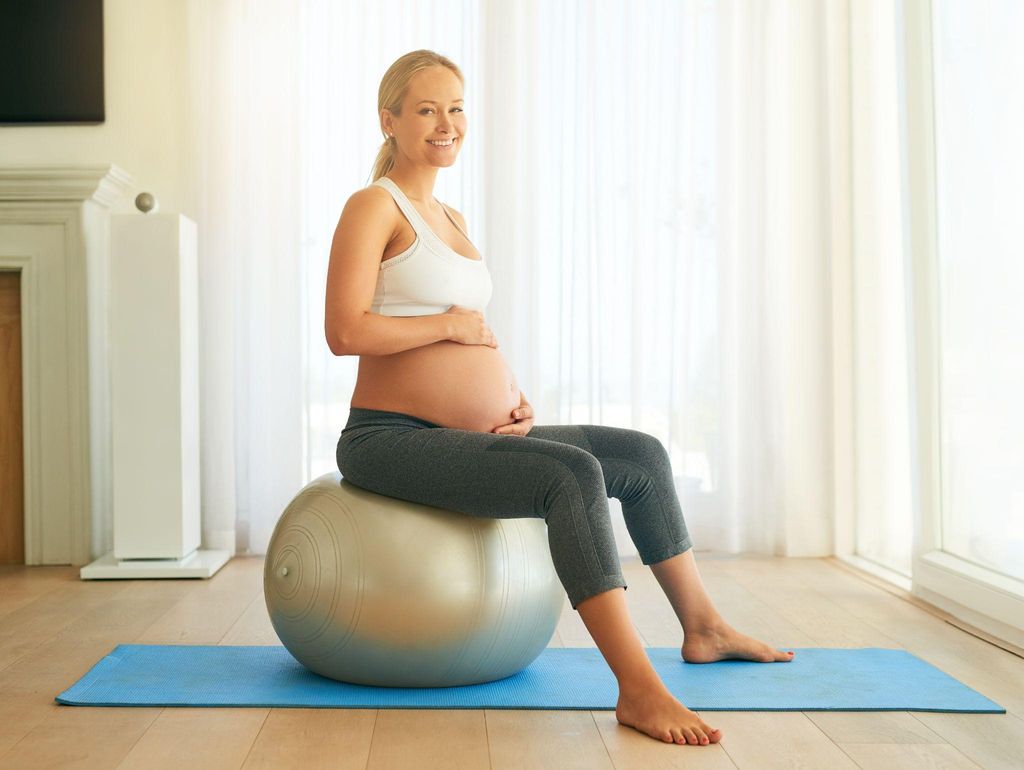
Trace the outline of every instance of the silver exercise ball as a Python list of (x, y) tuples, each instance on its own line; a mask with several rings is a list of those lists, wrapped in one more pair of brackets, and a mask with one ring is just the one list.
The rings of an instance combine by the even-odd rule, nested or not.
[(497, 519), (473, 516), (380, 495), (357, 487), (333, 471), (311, 482), (292, 500), (277, 523), (265, 558), (264, 589), (270, 620), (283, 645), (301, 664), (326, 677), (354, 684), (411, 687), (438, 687), (482, 683), (505, 678), (525, 668), (541, 653), (553, 636), (566, 596), (552, 564), (545, 522), (539, 518)]

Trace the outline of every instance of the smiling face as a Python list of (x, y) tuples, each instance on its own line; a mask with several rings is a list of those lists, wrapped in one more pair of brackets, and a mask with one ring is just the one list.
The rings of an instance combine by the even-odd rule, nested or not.
[(467, 125), (464, 109), (462, 82), (451, 70), (443, 66), (434, 66), (421, 71), (412, 77), (402, 105), (402, 115), (398, 118), (385, 109), (382, 113), (382, 124), (386, 135), (394, 134), (398, 153), (407, 157), (412, 163), (441, 167), (452, 166), (464, 139)]

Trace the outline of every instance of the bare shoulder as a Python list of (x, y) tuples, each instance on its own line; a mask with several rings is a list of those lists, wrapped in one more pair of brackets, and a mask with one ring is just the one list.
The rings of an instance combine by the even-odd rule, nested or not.
[(354, 208), (361, 209), (389, 210), (393, 208), (391, 194), (385, 189), (378, 185), (370, 185), (352, 193), (349, 198), (346, 206), (350, 205)]
[(468, 232), (468, 227), (465, 219), (462, 214), (451, 206), (447, 204), (441, 203), (457, 221), (464, 232)]
[(339, 219), (339, 229), (343, 224), (348, 228), (357, 227), (361, 229), (368, 227), (375, 229), (385, 229), (389, 232), (393, 231), (395, 224), (397, 211), (390, 193), (379, 186), (372, 185), (353, 192), (345, 203)]

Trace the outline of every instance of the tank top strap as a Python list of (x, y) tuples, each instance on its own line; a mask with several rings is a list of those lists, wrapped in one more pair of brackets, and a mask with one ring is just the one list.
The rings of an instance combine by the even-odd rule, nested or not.
[(405, 216), (409, 221), (417, 235), (428, 240), (433, 238), (434, 234), (420, 214), (399, 187), (389, 178), (383, 176), (375, 180), (372, 184), (382, 187), (388, 190)]

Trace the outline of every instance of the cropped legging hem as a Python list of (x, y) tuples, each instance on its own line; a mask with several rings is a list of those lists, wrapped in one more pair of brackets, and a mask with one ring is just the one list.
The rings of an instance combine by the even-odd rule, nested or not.
[[(586, 599), (603, 592), (619, 587), (628, 590), (628, 586), (623, 578), (615, 575), (608, 575), (605, 579), (586, 586), (577, 586), (577, 596), (569, 596), (572, 609), (577, 610), (578, 605)], [(684, 539), (666, 548), (647, 555), (646, 559), (641, 556), (641, 562), (646, 566), (658, 563), (685, 552), (693, 547), (693, 540), (688, 534)]]
[(620, 587), (628, 591), (628, 585), (621, 575), (606, 575), (601, 580), (581, 585), (575, 583), (571, 588), (566, 590), (572, 609), (577, 610), (578, 605), (587, 599), (599, 594)]
[(650, 566), (685, 552), (693, 547), (693, 540), (688, 534), (684, 539), (672, 545), (661, 550), (646, 554), (646, 556), (642, 556), (641, 561), (644, 565)]

